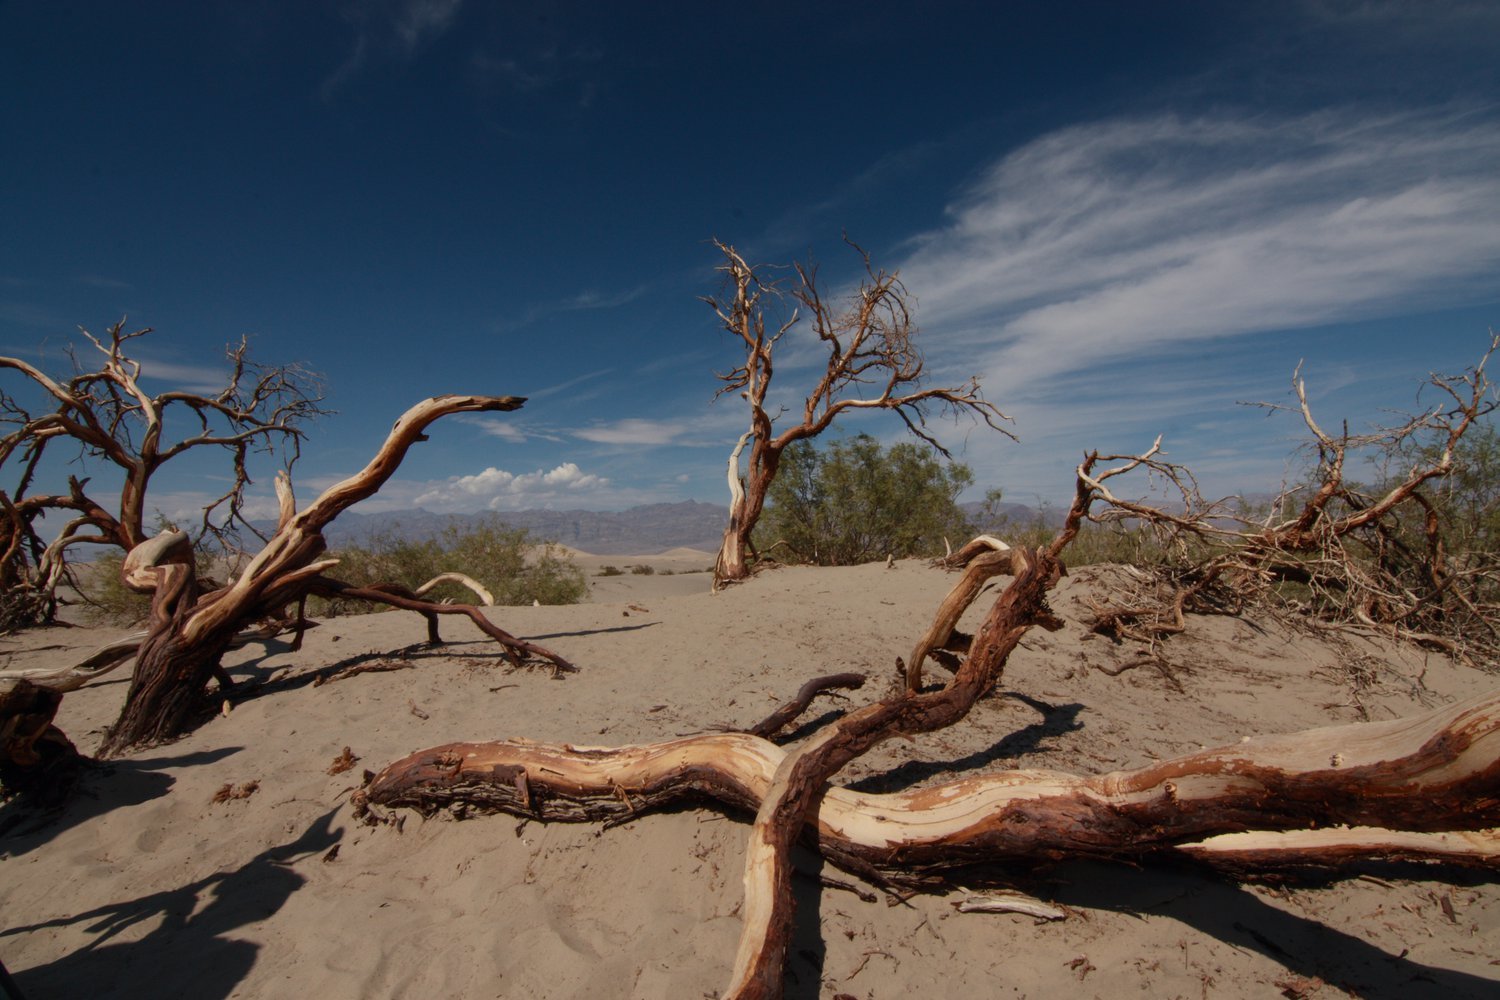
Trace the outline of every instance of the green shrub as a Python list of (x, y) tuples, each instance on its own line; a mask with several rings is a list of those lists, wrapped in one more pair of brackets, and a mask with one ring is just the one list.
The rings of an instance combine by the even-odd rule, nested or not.
[(121, 568), (125, 554), (112, 551), (98, 557), (90, 563), (73, 567), (82, 595), (86, 601), (85, 616), (91, 623), (130, 627), (140, 625), (149, 619), (151, 599), (149, 595), (139, 594), (126, 587), (121, 577)]
[(783, 452), (779, 469), (770, 491), (770, 503), (756, 533), (757, 550), (780, 558), (823, 565), (850, 565), (888, 557), (937, 556), (944, 552), (944, 537), (958, 545), (973, 532), (955, 500), (972, 482), (972, 472), (962, 464), (944, 464), (932, 447), (903, 442), (886, 449), (868, 434), (833, 442), (820, 453), (808, 442), (795, 443)]
[[(498, 605), (546, 604), (551, 605), (579, 603), (587, 593), (583, 572), (551, 543), (535, 543), (524, 529), (508, 528), (495, 516), (466, 527), (450, 526), (433, 539), (408, 541), (397, 536), (398, 527), (374, 536), (363, 545), (352, 546), (334, 553), (341, 561), (328, 575), (359, 587), (391, 582), (413, 589), (445, 571), (465, 574), (489, 589)], [(370, 610), (367, 602), (337, 599), (320, 603), (314, 613), (332, 615)], [(432, 601), (447, 598), (472, 604), (477, 598), (459, 584), (443, 583), (425, 596)]]

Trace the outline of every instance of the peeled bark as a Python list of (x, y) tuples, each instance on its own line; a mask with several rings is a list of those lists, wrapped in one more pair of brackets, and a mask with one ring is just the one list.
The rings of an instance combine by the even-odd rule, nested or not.
[(740, 437), (728, 460), (726, 476), (731, 495), (729, 519), (715, 564), (713, 585), (716, 590), (726, 583), (742, 580), (750, 574), (746, 556), (749, 545), (749, 536), (756, 518), (749, 516), (745, 484), (740, 472), (740, 458), (746, 445), (756, 435), (752, 429)]
[(775, 1000), (781, 996), (785, 954), (793, 933), (794, 898), (791, 889), (791, 847), (826, 790), (826, 782), (851, 761), (887, 739), (945, 728), (964, 718), (980, 697), (994, 687), (1011, 652), (1033, 624), (1060, 625), (1046, 606), (1046, 592), (1056, 578), (1056, 561), (1039, 550), (1019, 555), (1016, 579), (998, 598), (974, 640), (970, 655), (949, 683), (936, 692), (917, 694), (905, 690), (842, 718), (809, 740), (779, 765), (758, 812), (750, 835), (745, 870), (746, 898), (741, 939), (725, 1000)]
[(966, 567), (964, 575), (941, 604), (927, 633), (919, 640), (905, 666), (905, 679), (908, 690), (914, 693), (921, 689), (922, 668), (927, 657), (939, 651), (968, 652), (968, 644), (963, 642), (961, 650), (952, 649), (956, 626), (963, 614), (978, 596), (986, 583), (995, 576), (1016, 571), (1018, 553), (1002, 542), (981, 535), (945, 560), (948, 565)]
[(126, 557), (120, 572), (129, 586), (152, 593), (151, 621), (147, 634), (138, 648), (136, 664), (121, 713), (101, 744), (101, 756), (110, 756), (132, 745), (159, 742), (181, 733), (203, 706), (203, 693), (233, 635), (224, 636), (222, 642), (190, 644), (183, 641), (180, 632), (199, 596), (191, 544), (182, 532), (168, 532), (137, 547)]
[(143, 543), (128, 556), (122, 569), (129, 583), (153, 593), (152, 617), (147, 637), (140, 646), (136, 670), (121, 715), (105, 739), (101, 752), (109, 756), (136, 745), (155, 743), (178, 736), (207, 705), (206, 687), (211, 677), (224, 679), (218, 661), (246, 625), (267, 618), (280, 618), (282, 609), (317, 591), (336, 591), (426, 613), (436, 642), (435, 614), (466, 614), (487, 633), (501, 641), (515, 659), (521, 651), (548, 657), (558, 669), (572, 669), (565, 661), (541, 647), (522, 642), (487, 622), (478, 610), (468, 605), (439, 605), (385, 590), (352, 588), (321, 576), (338, 561), (322, 557), (327, 548), (322, 529), (348, 507), (375, 494), (396, 470), (412, 445), (425, 439), (423, 431), (435, 420), (453, 413), (515, 410), (525, 401), (519, 397), (449, 396), (431, 398), (411, 408), (398, 420), (380, 449), (363, 470), (329, 488), (302, 512), (296, 512), (287, 483), (277, 482), (281, 509), (278, 530), (231, 585), (199, 597), (185, 540), (166, 536)]
[[(1091, 776), (1041, 770), (1012, 770), (973, 775), (928, 787), (883, 794), (829, 787), (807, 825), (825, 856), (859, 874), (864, 864), (892, 874), (984, 861), (1006, 862), (1077, 857), (1137, 861), (1154, 856), (1186, 856), (1235, 873), (1300, 864), (1332, 871), (1351, 860), (1429, 858), (1494, 868), (1500, 860), (1500, 690), (1405, 719), (1327, 727), (1248, 740), (1121, 771)], [(499, 812), (546, 821), (613, 822), (703, 797), (743, 810), (755, 810), (773, 791), (777, 773), (793, 754), (749, 733), (712, 733), (649, 744), (599, 748), (516, 740), (446, 744), (409, 755), (385, 767), (357, 797), (365, 805), (412, 808), (427, 815), (454, 806), (470, 812)]]

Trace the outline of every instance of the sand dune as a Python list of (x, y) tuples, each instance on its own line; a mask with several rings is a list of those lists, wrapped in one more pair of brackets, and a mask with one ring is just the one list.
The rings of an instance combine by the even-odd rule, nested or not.
[[(444, 624), (450, 646), (424, 649), (421, 619), (400, 612), (336, 619), (311, 632), (303, 649), (249, 647), (227, 661), (236, 680), (262, 680), (262, 689), (181, 741), (98, 768), (58, 818), (0, 810), (0, 955), (28, 997), (687, 997), (712, 995), (724, 985), (737, 935), (745, 819), (710, 810), (653, 815), (617, 829), (525, 823), (509, 818), (406, 820), (403, 831), (356, 824), (347, 801), (361, 774), (418, 748), (455, 740), (521, 736), (596, 745), (644, 741), (759, 719), (809, 677), (839, 670), (867, 671), (877, 682), (856, 703), (876, 697), (954, 579), (920, 563), (774, 571), (718, 595), (708, 593), (710, 553), (678, 552), (588, 564), (592, 604), (493, 609), (504, 627), (556, 649), (581, 669), (559, 680), (545, 670), (515, 670), (460, 622)], [(1500, 993), (1500, 888), (1475, 879), (1455, 887), (1406, 868), (1317, 888), (1244, 888), (1185, 871), (1069, 864), (1016, 873), (1026, 891), (1065, 906), (1068, 919), (1040, 924), (1025, 916), (957, 913), (958, 892), (890, 906), (818, 884), (816, 863), (805, 857), (788, 997), (1170, 996), (1475, 997)], [(1087, 568), (1064, 580), (1053, 601), (1068, 628), (1029, 636), (1010, 663), (1001, 691), (953, 729), (880, 748), (840, 777), (863, 788), (893, 790), (979, 768), (1037, 767), (1097, 773), (1259, 733), (1402, 715), (1494, 687), (1494, 676), (1370, 639), (1339, 646), (1259, 620), (1198, 619), (1167, 647), (1171, 676), (1146, 667), (1110, 677), (1101, 670), (1134, 655), (1082, 629), (1086, 597), (1119, 574)], [(122, 677), (67, 696), (58, 724), (91, 752), (125, 692)], [(71, 628), (4, 638), (11, 666), (64, 662), (111, 632)], [(602, 565), (654, 565), (655, 575), (592, 576)], [(328, 773), (345, 745), (360, 759), (350, 771)], [(215, 792), (255, 782), (253, 793), (215, 803)]]

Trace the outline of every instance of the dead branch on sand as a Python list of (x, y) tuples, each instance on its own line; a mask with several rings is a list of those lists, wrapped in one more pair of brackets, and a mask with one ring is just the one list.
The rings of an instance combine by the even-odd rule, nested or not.
[[(1045, 598), (1063, 571), (1059, 557), (1111, 479), (1152, 462), (1148, 453), (1099, 472), (1096, 453), (1079, 466), (1076, 497), (1063, 529), (1049, 547), (1000, 553), (987, 543), (972, 549), (971, 572), (955, 587), (912, 657), (918, 665), (896, 692), (831, 722), (794, 749), (785, 750), (750, 732), (722, 732), (635, 746), (598, 749), (517, 741), (451, 744), (422, 751), (390, 764), (356, 795), (356, 808), (374, 819), (381, 808), (500, 812), (546, 821), (619, 821), (688, 797), (708, 797), (755, 814), (746, 860), (742, 935), (725, 998), (779, 998), (793, 920), (790, 847), (805, 838), (839, 867), (882, 884), (919, 883), (935, 870), (976, 861), (1081, 856), (1137, 861), (1159, 855), (1189, 856), (1236, 873), (1292, 864), (1336, 871), (1358, 858), (1421, 858), (1492, 867), (1500, 860), (1500, 840), (1490, 828), (1500, 823), (1500, 693), (1396, 722), (1336, 727), (1250, 741), (1096, 778), (1040, 771), (1001, 772), (890, 795), (859, 793), (828, 784), (843, 767), (885, 740), (955, 725), (998, 682), (1008, 657), (1032, 626), (1058, 627)], [(919, 659), (950, 640), (954, 622), (978, 595), (1003, 554), (1013, 575), (943, 686), (923, 689)]]
[[(234, 582), (203, 594), (194, 570), (192, 545), (186, 533), (168, 530), (133, 547), (121, 566), (125, 584), (153, 598), (147, 632), (54, 677), (28, 679), (24, 683), (67, 690), (103, 672), (102, 659), (135, 657), (134, 671), (121, 714), (104, 739), (101, 754), (116, 755), (132, 747), (160, 742), (181, 734), (208, 707), (207, 684), (213, 678), (226, 690), (230, 684), (219, 663), (223, 653), (242, 640), (247, 627), (259, 622), (275, 622), (272, 633), (288, 628), (298, 636), (309, 626), (299, 611), (309, 595), (342, 596), (418, 611), (428, 619), (430, 642), (439, 643), (438, 615), (464, 615), (499, 644), (515, 665), (532, 656), (551, 662), (556, 672), (574, 669), (563, 657), (539, 645), (521, 640), (495, 625), (474, 605), (434, 603), (398, 586), (354, 587), (325, 575), (339, 560), (327, 557), (323, 529), (348, 507), (375, 494), (399, 466), (410, 446), (425, 439), (424, 430), (439, 418), (455, 413), (512, 411), (524, 404), (522, 398), (453, 395), (431, 398), (409, 409), (396, 423), (382, 446), (363, 470), (331, 487), (299, 513), (285, 473), (275, 482), (281, 510), (277, 530)], [(51, 723), (37, 727), (34, 700), (27, 700), (26, 723), (13, 726), (0, 707), (0, 721), (7, 735), (3, 761), (22, 767)], [(297, 617), (288, 620), (285, 609), (297, 606)]]
[[(1459, 375), (1434, 374), (1426, 385), (1440, 396), (1438, 403), (1401, 424), (1363, 434), (1329, 434), (1315, 420), (1300, 373), (1293, 378), (1294, 405), (1259, 404), (1296, 413), (1309, 433), (1317, 464), (1309, 484), (1284, 489), (1259, 521), (1231, 509), (1226, 501), (1205, 502), (1190, 471), (1159, 458), (1159, 443), (1140, 458), (1140, 466), (1160, 479), (1174, 499), (1170, 504), (1122, 498), (1101, 482), (1093, 484), (1104, 507), (1092, 520), (1135, 523), (1155, 531), (1164, 557), (1147, 589), (1094, 606), (1096, 633), (1150, 643), (1184, 631), (1186, 613), (1236, 613), (1251, 605), (1277, 612), (1285, 619), (1329, 623), (1346, 629), (1366, 629), (1442, 651), (1461, 659), (1500, 651), (1500, 566), (1489, 531), (1496, 511), (1464, 493), (1488, 496), (1489, 483), (1464, 484), (1492, 459), (1495, 435), (1482, 421), (1500, 405), (1484, 367), (1500, 343), (1496, 337), (1478, 365)], [(1362, 486), (1351, 479), (1351, 470), (1374, 459), (1387, 469), (1377, 487)]]

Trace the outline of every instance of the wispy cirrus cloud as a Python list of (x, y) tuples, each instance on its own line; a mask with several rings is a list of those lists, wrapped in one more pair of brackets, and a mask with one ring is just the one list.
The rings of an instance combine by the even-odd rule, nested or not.
[(1004, 157), (950, 208), (948, 224), (920, 236), (902, 267), (903, 277), (920, 295), (922, 325), (985, 356), (988, 384), (1001, 392), (1108, 360), (1216, 338), (1472, 302), (1494, 295), (1500, 246), (1500, 124), (1473, 114), (1363, 116), (1328, 111), (1298, 118), (1164, 116), (1100, 122), (1054, 132)]
[(350, 0), (341, 6), (341, 14), (354, 30), (352, 49), (340, 65), (322, 82), (321, 93), (324, 100), (330, 100), (347, 84), (369, 66), (372, 61), (381, 59), (403, 61), (413, 58), (423, 47), (449, 30), (460, 12), (463, 0)]
[[(987, 395), (1016, 417), (1020, 446), (967, 435), (979, 479), (1060, 496), (1073, 461), (1088, 447), (1139, 449), (1163, 431), (1174, 453), (1224, 489), (1253, 488), (1285, 461), (1288, 429), (1237, 406), (1237, 400), (1279, 398), (1304, 347), (1279, 333), (1494, 302), (1500, 287), (1500, 128), (1493, 113), (1451, 110), (1427, 114), (1329, 111), (1297, 117), (1164, 115), (1106, 120), (1052, 132), (1002, 157), (951, 204), (945, 223), (913, 239), (900, 273), (920, 299), (918, 313), (934, 378), (981, 374)], [(1338, 356), (1364, 380), (1390, 360), (1366, 356), (1346, 340)], [(1283, 346), (1273, 357), (1255, 347), (1272, 336)], [(1326, 389), (1327, 356), (1312, 378)], [(1223, 453), (1231, 425), (1238, 455)]]
[(649, 289), (648, 285), (639, 285), (628, 289), (608, 293), (595, 289), (586, 289), (575, 294), (534, 304), (519, 319), (508, 325), (515, 329), (523, 328), (549, 316), (574, 312), (612, 309), (631, 303), (646, 294)]
[(685, 421), (628, 418), (608, 423), (602, 423), (575, 430), (573, 434), (581, 439), (597, 443), (650, 446), (664, 445), (675, 442), (690, 430), (690, 425)]
[(452, 422), (464, 424), (477, 428), (483, 434), (517, 445), (536, 440), (558, 443), (566, 440), (565, 436), (556, 430), (524, 419), (478, 414), (456, 414), (451, 418)]

